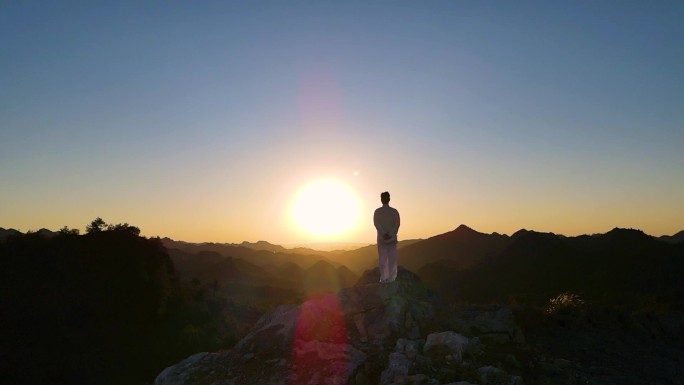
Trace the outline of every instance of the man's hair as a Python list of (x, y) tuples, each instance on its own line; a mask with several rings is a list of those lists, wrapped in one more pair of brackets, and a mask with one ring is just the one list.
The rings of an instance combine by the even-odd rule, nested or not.
[(386, 192), (382, 192), (380, 196), (381, 198), (381, 202), (384, 204), (389, 203), (390, 200), (390, 196), (389, 192), (385, 191)]

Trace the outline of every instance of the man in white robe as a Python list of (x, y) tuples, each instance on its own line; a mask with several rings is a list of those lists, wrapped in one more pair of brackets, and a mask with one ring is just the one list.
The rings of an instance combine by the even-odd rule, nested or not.
[(399, 213), (396, 209), (389, 206), (390, 196), (389, 192), (382, 192), (381, 197), (382, 207), (377, 208), (374, 213), (374, 224), (377, 231), (377, 239), (379, 259), (380, 283), (389, 283), (394, 282), (397, 276), (397, 250), (396, 248), (398, 240), (397, 236), (400, 225), (400, 217)]

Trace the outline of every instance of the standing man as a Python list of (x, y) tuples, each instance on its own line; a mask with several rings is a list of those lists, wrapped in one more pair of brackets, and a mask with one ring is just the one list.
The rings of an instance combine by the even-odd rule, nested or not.
[(383, 206), (376, 209), (374, 213), (374, 224), (377, 231), (377, 238), (379, 259), (380, 283), (389, 283), (394, 282), (397, 276), (397, 250), (396, 248), (398, 240), (397, 236), (400, 225), (400, 218), (399, 213), (396, 209), (389, 206), (390, 198), (389, 192), (384, 192), (380, 195)]

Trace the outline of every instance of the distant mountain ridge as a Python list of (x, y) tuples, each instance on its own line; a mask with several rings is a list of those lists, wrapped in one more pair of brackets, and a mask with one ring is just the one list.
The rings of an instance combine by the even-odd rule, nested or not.
[(258, 241), (253, 243), (247, 242), (249, 241), (244, 241), (239, 244), (233, 244), (240, 246), (250, 248), (257, 250), (263, 250), (277, 252), (282, 252), (288, 250), (282, 246), (273, 244), (263, 240)]
[(306, 294), (324, 291), (335, 291), (342, 287), (348, 287), (354, 284), (359, 277), (345, 266), (336, 266), (322, 258), (312, 264), (303, 266), (294, 262), (292, 258), (273, 259), (261, 264), (254, 263), (251, 258), (242, 258), (223, 255), (215, 251), (200, 251), (196, 253), (191, 253), (175, 249), (168, 249), (173, 263), (180, 276), (188, 280), (197, 279), (201, 282), (208, 283), (216, 282), (219, 286), (230, 286), (235, 290), (250, 292), (246, 288), (269, 287), (290, 291), (291, 295)]
[[(12, 228), (6, 229), (0, 227), (0, 241), (10, 236), (24, 234), (19, 231)], [(50, 238), (58, 234), (58, 232), (54, 232), (46, 228), (42, 228), (32, 233), (34, 233), (47, 238)]]
[(286, 251), (287, 249), (282, 246), (269, 243), (269, 242), (262, 240), (255, 242), (244, 241), (240, 243), (230, 243), (208, 242), (188, 242), (180, 240), (175, 240), (165, 236), (161, 241), (166, 245), (173, 245), (173, 247), (178, 247), (184, 245), (198, 245), (234, 247), (242, 247), (257, 250), (276, 252)]
[(318, 250), (306, 247), (299, 247), (287, 248), (281, 245), (273, 244), (264, 240), (260, 240), (256, 242), (252, 242), (244, 241), (240, 243), (230, 243), (202, 242), (196, 243), (181, 241), (177, 241), (167, 237), (163, 237), (162, 242), (166, 245), (174, 245), (171, 247), (183, 249), (189, 247), (205, 245), (207, 247), (217, 248), (224, 247), (229, 248), (240, 247), (260, 251), (269, 251), (275, 253), (285, 253), (307, 255), (318, 255), (327, 253), (326, 251)]
[[(163, 238), (162, 243), (169, 251), (172, 257), (176, 257), (181, 253), (196, 254), (203, 252), (213, 252), (224, 257), (229, 257), (242, 259), (246, 260), (255, 265), (278, 264), (289, 261), (294, 262), (305, 268), (310, 266), (322, 259), (328, 261), (327, 253), (321, 252), (297, 253), (291, 250), (263, 241), (257, 244), (253, 244), (247, 243), (250, 247), (243, 246), (243, 244), (207, 243), (191, 243), (180, 241), (176, 241), (169, 238)], [(260, 248), (265, 246), (267, 249)]]
[[(610, 237), (613, 232), (620, 229), (614, 229), (604, 234), (583, 235), (572, 237), (550, 233), (542, 233), (531, 230), (521, 229), (510, 235), (496, 233), (486, 234), (477, 231), (462, 223), (454, 230), (425, 239), (404, 240), (399, 242), (399, 263), (412, 271), (418, 271), (425, 266), (439, 262), (443, 265), (459, 271), (468, 269), (493, 258), (503, 251), (511, 242), (530, 233), (545, 234), (555, 237), (574, 239), (593, 238), (605, 235)], [(174, 258), (183, 253), (195, 254), (205, 251), (215, 252), (222, 256), (243, 259), (253, 264), (259, 265), (272, 264), (276, 265), (292, 261), (305, 268), (311, 266), (321, 259), (337, 266), (346, 266), (357, 275), (377, 264), (377, 250), (374, 244), (351, 250), (322, 251), (304, 247), (288, 248), (262, 240), (256, 242), (226, 243), (193, 243), (175, 240), (165, 237), (160, 240)], [(671, 244), (684, 243), (684, 230), (670, 236), (653, 237), (638, 230), (632, 230), (641, 234), (635, 236), (646, 237)], [(13, 235), (22, 234), (17, 230), (0, 228), (0, 240)], [(41, 229), (33, 233), (46, 237), (52, 237), (58, 233), (47, 229)]]
[(11, 228), (9, 229), (5, 229), (1, 227), (0, 228), (0, 240), (4, 239), (10, 236), (22, 234), (22, 233), (16, 230)]
[(450, 261), (452, 266), (461, 270), (469, 268), (498, 253), (511, 241), (509, 236), (496, 233), (488, 234), (478, 232), (463, 224), (452, 231), (431, 237), (407, 246), (402, 249), (399, 257), (401, 264), (411, 270), (416, 271), (426, 264), (444, 260)]
[[(601, 286), (620, 279), (637, 280), (638, 271), (648, 272), (654, 280), (666, 273), (663, 269), (654, 269), (648, 264), (644, 265), (639, 261), (647, 255), (664, 259), (666, 265), (677, 271), (676, 261), (671, 255), (677, 251), (669, 247), (676, 244), (676, 237), (667, 238), (651, 236), (639, 230), (614, 228), (604, 234), (582, 235), (573, 237), (522, 229), (510, 235), (495, 233), (488, 234), (479, 232), (465, 225), (461, 225), (451, 231), (421, 240), (403, 241), (399, 243), (399, 264), (417, 273), (432, 287), (442, 292), (451, 293), (457, 297), (472, 297), (484, 301), (500, 298), (506, 291), (522, 293), (521, 282), (529, 286), (531, 291), (541, 293), (538, 298), (544, 298), (565, 288), (580, 291), (598, 291)], [(258, 260), (267, 260), (277, 271), (277, 266), (289, 261), (308, 268), (321, 259), (337, 266), (348, 266), (356, 275), (377, 265), (377, 250), (374, 244), (354, 250), (339, 252), (320, 252), (309, 256), (275, 252), (260, 255), (245, 253), (242, 246), (243, 255), (233, 248), (229, 249), (233, 257), (244, 258), (255, 264), (264, 264)], [(576, 277), (586, 277), (586, 271), (594, 272), (588, 280), (594, 288), (581, 284)], [(642, 250), (644, 257), (633, 256), (634, 250)], [(483, 287), (477, 282), (488, 282), (494, 280), (493, 284)], [(197, 249), (217, 247), (213, 244), (205, 244)], [(251, 249), (248, 253), (269, 253)], [(618, 273), (614, 279), (610, 277), (611, 270)], [(636, 269), (624, 266), (641, 266)], [(612, 287), (617, 288), (620, 284), (614, 283)]]
[(684, 242), (684, 230), (683, 230), (671, 236), (665, 235), (659, 237), (659, 239), (669, 243), (680, 243)]
[(422, 266), (417, 272), (428, 285), (461, 301), (474, 302), (506, 301), (513, 297), (526, 302), (543, 303), (552, 297), (564, 292), (580, 293), (588, 299), (613, 303), (648, 303), (656, 300), (671, 304), (680, 303), (684, 307), (684, 302), (679, 299), (684, 292), (684, 282), (679, 278), (684, 272), (684, 243), (672, 244), (646, 234), (640, 230), (616, 228), (604, 234), (586, 235), (571, 237), (532, 231), (520, 231), (511, 236), (498, 253), (464, 269), (459, 260), (442, 259)]
[[(162, 242), (172, 255), (182, 252), (193, 254), (203, 251), (212, 251), (224, 256), (246, 259), (258, 265), (269, 264), (278, 264), (288, 261), (292, 261), (304, 267), (311, 266), (319, 260), (324, 260), (337, 265), (344, 265), (357, 274), (361, 273), (377, 264), (377, 246), (373, 244), (353, 250), (345, 250), (323, 251), (299, 247), (290, 249), (264, 241), (253, 243), (245, 242), (237, 244), (225, 243), (190, 243), (182, 241), (176, 241), (167, 237), (162, 238)], [(420, 240), (404, 240), (399, 242), (398, 249), (422, 241)]]

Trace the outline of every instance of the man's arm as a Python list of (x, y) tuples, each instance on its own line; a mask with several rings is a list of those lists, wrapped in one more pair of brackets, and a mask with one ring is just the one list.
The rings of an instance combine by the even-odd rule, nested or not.
[(384, 234), (386, 233), (379, 221), (378, 217), (378, 213), (377, 209), (374, 213), (373, 222), (374, 220), (374, 225), (379, 234)]
[(400, 225), (400, 216), (398, 210), (395, 210), (394, 213), (393, 223), (391, 231), (391, 235), (394, 236), (395, 236), (399, 233), (398, 232)]
[(382, 234), (383, 239), (387, 240), (391, 238), (392, 236), (387, 229), (383, 226), (381, 222), (383, 222), (379, 219), (380, 215), (377, 209), (374, 214), (374, 224), (378, 233), (378, 234)]

